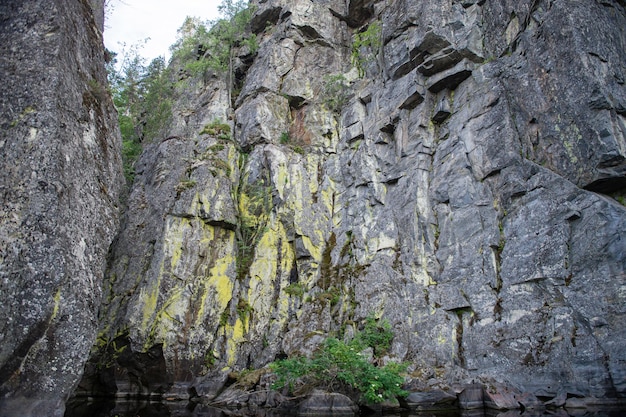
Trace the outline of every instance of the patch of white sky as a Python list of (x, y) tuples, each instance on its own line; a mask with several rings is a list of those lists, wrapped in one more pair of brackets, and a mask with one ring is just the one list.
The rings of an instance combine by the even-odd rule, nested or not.
[(149, 62), (155, 58), (161, 56), (168, 60), (170, 56), (169, 47), (176, 42), (177, 31), (182, 25), (187, 16), (196, 17), (203, 21), (210, 21), (219, 18), (218, 6), (222, 1), (216, 0), (106, 0), (107, 5), (105, 21), (104, 40), (106, 48), (118, 54), (136, 45), (142, 45), (138, 53)]

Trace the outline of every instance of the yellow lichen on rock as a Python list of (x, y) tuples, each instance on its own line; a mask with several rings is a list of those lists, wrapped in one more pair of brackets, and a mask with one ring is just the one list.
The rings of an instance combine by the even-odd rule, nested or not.
[[(233, 296), (234, 285), (231, 278), (228, 274), (228, 270), (232, 270), (232, 266), (235, 261), (233, 256), (225, 256), (215, 260), (215, 264), (209, 271), (209, 276), (207, 281), (210, 287), (214, 288), (215, 292), (215, 301), (217, 301), (217, 306), (218, 311), (223, 311), (227, 306)], [(201, 304), (206, 305), (206, 301)], [(205, 296), (208, 296), (208, 290)]]
[[(263, 331), (275, 313), (275, 309), (279, 311), (278, 317), (285, 319), (288, 306), (288, 298), (284, 297), (275, 299), (274, 288), (276, 288), (276, 280), (281, 280), (280, 287), (288, 285), (288, 277), (295, 260), (295, 252), (289, 243), (285, 228), (280, 221), (273, 219), (269, 226), (258, 242), (255, 253), (255, 258), (250, 267), (250, 279), (248, 293), (248, 299), (255, 315), (255, 322), (259, 331)], [(277, 274), (280, 269), (281, 275)]]
[[(234, 256), (230, 255), (224, 255), (214, 260), (214, 266), (210, 268), (207, 276), (202, 278), (198, 284), (202, 287), (202, 293), (200, 297), (199, 306), (196, 315), (195, 325), (198, 326), (204, 321), (207, 312), (215, 316), (219, 316), (220, 312), (225, 310), (233, 295), (234, 286), (231, 279), (228, 275), (230, 271), (234, 270), (236, 261)], [(234, 247), (234, 233), (231, 233), (227, 247)]]
[(266, 309), (262, 301), (265, 297), (266, 289), (272, 287), (271, 283), (276, 276), (277, 268), (276, 262), (279, 248), (278, 246), (283, 237), (286, 239), (281, 223), (278, 223), (268, 227), (261, 237), (255, 249), (255, 256), (249, 270), (250, 278), (249, 291), (248, 298), (255, 309), (260, 308)]
[(238, 351), (238, 347), (241, 343), (245, 341), (245, 334), (247, 331), (247, 327), (245, 323), (238, 317), (235, 323), (233, 326), (226, 325), (224, 330), (226, 338), (226, 351), (227, 363), (230, 368), (234, 365), (237, 358)]
[(153, 316), (157, 308), (157, 304), (159, 295), (160, 279), (150, 288), (142, 288), (137, 303), (138, 306), (143, 306), (141, 310), (142, 314), (141, 319), (141, 325), (139, 329), (143, 334), (147, 334), (153, 320)]
[(183, 322), (188, 306), (188, 299), (183, 297), (184, 287), (176, 287), (170, 291), (168, 299), (163, 304), (163, 306), (156, 314), (151, 332), (151, 336), (146, 341), (145, 347), (148, 349), (155, 339), (162, 343), (164, 350), (169, 344), (171, 338), (173, 342), (176, 342), (178, 325)]
[(322, 246), (318, 246), (313, 243), (309, 236), (304, 235), (301, 237), (304, 245), (306, 249), (311, 255), (311, 256), (317, 263), (321, 262), (322, 258), (322, 253), (323, 249)]

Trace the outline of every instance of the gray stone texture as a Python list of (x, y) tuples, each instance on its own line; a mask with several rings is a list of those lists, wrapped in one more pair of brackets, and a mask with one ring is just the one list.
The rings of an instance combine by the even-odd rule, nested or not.
[(120, 192), (123, 182), (120, 152), (121, 143), (115, 110), (108, 94), (101, 31), (93, 17), (90, 4), (99, 2), (60, 0), (8, 0), (0, 2), (0, 71), (2, 82), (0, 93), (0, 193), (2, 200), (0, 212), (0, 298), (3, 304), (0, 314), (0, 414), (30, 416), (63, 415), (64, 403), (79, 381), (97, 330), (97, 312), (99, 307), (107, 252), (118, 227), (117, 216)]
[[(485, 400), (497, 408), (564, 396), (615, 398), (626, 393), (626, 208), (617, 201), (626, 188), (626, 13), (622, 1), (354, 1), (257, 1), (252, 27), (261, 47), (250, 65), (237, 68), (246, 78), (232, 109), (219, 76), (181, 93), (170, 132), (147, 147), (141, 159), (120, 236), (113, 248), (99, 340), (82, 390), (97, 393), (104, 381), (109, 391), (187, 396), (188, 389), (209, 401), (219, 393), (232, 372), (262, 367), (281, 355), (312, 353), (328, 335), (350, 338), (370, 314), (389, 320), (396, 335), (387, 359), (408, 362), (414, 391), (455, 392), (462, 408), (481, 407)], [(354, 34), (376, 21), (382, 25), (381, 48), (362, 48), (365, 75), (360, 77), (350, 58)], [(347, 87), (340, 111), (329, 105), (327, 77), (341, 74)], [(234, 129), (230, 140), (200, 134), (203, 126), (218, 117)], [(416, 408), (442, 400), (410, 396)], [(483, 393), (489, 383), (499, 388)]]

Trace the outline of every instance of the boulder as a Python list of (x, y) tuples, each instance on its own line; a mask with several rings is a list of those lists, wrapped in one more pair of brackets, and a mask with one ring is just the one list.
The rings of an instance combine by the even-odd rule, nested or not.
[(346, 415), (350, 416), (355, 415), (358, 411), (358, 406), (349, 398), (343, 394), (324, 392), (326, 391), (315, 390), (302, 402), (298, 405), (298, 416), (312, 416), (335, 415)]

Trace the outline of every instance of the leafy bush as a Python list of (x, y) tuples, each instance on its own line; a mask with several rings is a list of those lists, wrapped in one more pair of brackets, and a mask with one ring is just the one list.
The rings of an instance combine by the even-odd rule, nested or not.
[(170, 79), (170, 72), (166, 65), (163, 57), (158, 57), (152, 61), (146, 69), (146, 75), (143, 81), (144, 86), (142, 106), (143, 110), (143, 137), (149, 141), (162, 134), (163, 130), (170, 125), (172, 118), (173, 83)]
[[(199, 76), (204, 74), (208, 69), (212, 69), (223, 72), (227, 70), (228, 66), (228, 51), (225, 44), (221, 43), (209, 27), (209, 23), (204, 22), (196, 18), (187, 17), (183, 24), (178, 31), (178, 40), (171, 48), (173, 58), (178, 61), (191, 76)], [(217, 22), (214, 27), (213, 31), (216, 31)]]
[(366, 347), (373, 347), (375, 356), (383, 356), (389, 349), (394, 336), (389, 322), (385, 320), (379, 322), (373, 315), (369, 315), (366, 319), (366, 323), (364, 329), (356, 335), (355, 341), (365, 348)]
[(112, 61), (108, 64), (108, 75), (111, 94), (118, 113), (118, 121), (123, 141), (122, 153), (125, 176), (129, 185), (134, 180), (134, 164), (142, 150), (142, 144), (152, 142), (169, 125), (172, 115), (171, 107), (173, 91), (173, 84), (170, 80), (170, 74), (162, 57), (156, 58), (147, 67), (139, 52), (142, 45), (136, 45), (123, 50), (120, 57), (121, 61), (118, 68), (116, 55), (110, 52), (113, 57)]
[(295, 282), (297, 283), (292, 283), (285, 287), (284, 291), (286, 294), (300, 298), (302, 298), (304, 294), (306, 291), (306, 286), (299, 282)]
[(224, 18), (211, 22), (204, 22), (196, 18), (188, 17), (178, 31), (179, 40), (171, 47), (173, 57), (181, 62), (186, 70), (193, 76), (203, 75), (209, 69), (219, 72), (224, 73), (232, 70), (233, 47), (241, 45), (246, 45), (252, 54), (258, 50), (258, 43), (255, 35), (245, 36), (245, 32), (254, 12), (254, 8), (248, 6), (248, 2), (243, 0), (223, 0), (217, 8)]
[(266, 185), (266, 179), (258, 179), (251, 183), (247, 183), (245, 179), (239, 190), (238, 197), (239, 216), (237, 229), (235, 231), (238, 249), (237, 254), (237, 277), (241, 280), (245, 278), (254, 259), (255, 249), (263, 234), (265, 233), (269, 215), (272, 209), (272, 201), (270, 187)]
[(276, 375), (276, 381), (273, 386), (274, 390), (286, 387), (291, 391), (303, 386), (325, 386), (332, 390), (357, 391), (364, 403), (379, 403), (383, 401), (405, 396), (409, 394), (401, 388), (404, 380), (401, 374), (406, 371), (406, 365), (397, 363), (390, 363), (382, 367), (378, 367), (369, 362), (361, 353), (366, 343), (374, 343), (374, 346), (366, 345), (377, 351), (377, 346), (388, 346), (391, 340), (387, 340), (390, 330), (383, 326), (382, 331), (373, 317), (366, 326), (366, 330), (358, 334), (349, 344), (334, 338), (328, 338), (321, 347), (311, 358), (300, 356), (277, 361), (270, 364), (270, 368)]

